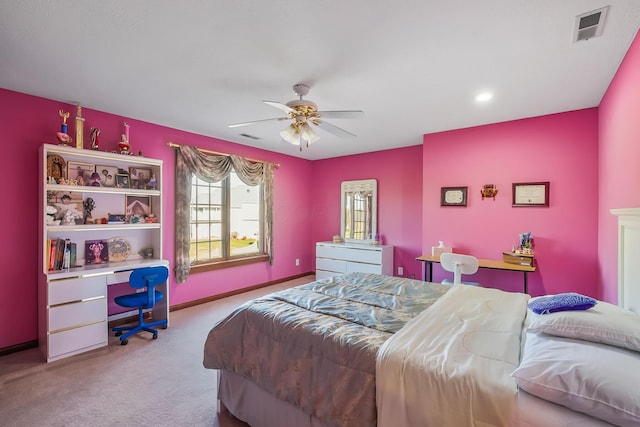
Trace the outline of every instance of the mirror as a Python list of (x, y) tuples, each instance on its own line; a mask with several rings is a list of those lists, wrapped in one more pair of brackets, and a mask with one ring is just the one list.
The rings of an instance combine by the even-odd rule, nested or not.
[(377, 233), (377, 182), (374, 178), (369, 180), (345, 181), (341, 183), (341, 235), (345, 242), (360, 243), (369, 243), (374, 239)]

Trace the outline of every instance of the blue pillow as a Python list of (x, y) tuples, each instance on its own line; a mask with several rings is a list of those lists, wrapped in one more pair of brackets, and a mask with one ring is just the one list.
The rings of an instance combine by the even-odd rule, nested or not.
[(528, 307), (537, 314), (546, 314), (561, 311), (586, 310), (594, 306), (598, 301), (594, 299), (577, 293), (563, 293), (561, 294), (546, 296), (533, 299), (528, 303)]

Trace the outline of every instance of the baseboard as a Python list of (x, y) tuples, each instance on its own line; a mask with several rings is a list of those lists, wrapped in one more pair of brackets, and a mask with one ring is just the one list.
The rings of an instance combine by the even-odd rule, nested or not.
[(210, 302), (258, 289), (285, 282), (310, 275), (315, 275), (315, 270), (297, 275), (287, 277), (256, 285), (249, 287), (227, 292), (183, 303), (170, 306), (170, 311), (176, 311), (182, 309), (191, 307)]
[[(271, 281), (245, 288), (196, 300), (170, 306), (170, 311), (175, 311), (214, 301), (231, 296), (237, 295), (246, 292), (266, 287), (280, 283), (315, 274), (316, 272), (312, 271)], [(13, 353), (38, 347), (38, 340), (35, 340), (6, 347), (0, 349), (0, 357), (6, 355)], [(109, 329), (125, 324), (132, 323), (137, 321), (137, 315), (108, 322)]]
[(0, 348), (0, 357), (13, 353), (31, 349), (33, 348), (37, 348), (39, 344), (38, 339), (14, 345), (2, 348)]

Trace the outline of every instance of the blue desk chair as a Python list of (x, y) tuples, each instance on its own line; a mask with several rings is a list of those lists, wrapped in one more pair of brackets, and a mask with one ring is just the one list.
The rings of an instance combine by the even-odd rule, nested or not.
[(129, 278), (129, 285), (134, 289), (146, 288), (146, 291), (119, 296), (114, 299), (117, 304), (123, 307), (138, 309), (138, 324), (132, 326), (116, 327), (112, 328), (116, 336), (120, 337), (121, 345), (126, 345), (130, 336), (141, 331), (146, 331), (153, 334), (153, 339), (157, 339), (158, 331), (152, 327), (159, 326), (163, 326), (166, 330), (167, 320), (165, 319), (149, 323), (145, 323), (143, 316), (143, 310), (154, 308), (155, 303), (163, 299), (164, 295), (159, 291), (155, 290), (155, 286), (166, 282), (168, 278), (168, 268), (164, 266), (158, 266), (156, 267), (146, 267), (133, 270)]

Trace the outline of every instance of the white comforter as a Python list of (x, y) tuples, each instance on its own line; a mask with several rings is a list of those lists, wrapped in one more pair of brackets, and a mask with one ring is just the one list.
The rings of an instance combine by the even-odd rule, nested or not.
[(376, 369), (376, 395), (379, 427), (426, 426), (509, 426), (517, 396), (517, 386), (510, 374), (518, 366), (521, 347), (521, 334), (527, 310), (528, 295), (466, 285), (454, 285), (452, 289), (438, 300), (434, 305), (413, 319), (383, 344), (378, 354)]

